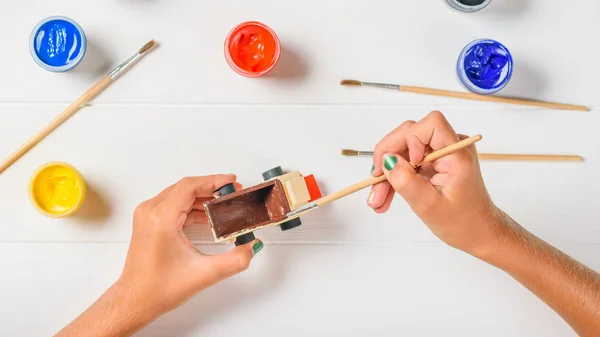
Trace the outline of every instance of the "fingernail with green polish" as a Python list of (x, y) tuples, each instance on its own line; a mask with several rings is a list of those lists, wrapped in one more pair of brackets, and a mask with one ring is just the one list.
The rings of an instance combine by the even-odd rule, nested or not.
[(261, 251), (264, 246), (264, 245), (262, 241), (256, 241), (253, 246), (252, 248), (253, 250), (253, 254), (255, 255), (259, 252)]
[(384, 165), (387, 170), (390, 171), (396, 166), (397, 162), (397, 158), (394, 156), (390, 155), (386, 155), (384, 159)]
[(371, 171), (372, 173), (375, 169), (375, 164), (373, 163), (372, 166)]

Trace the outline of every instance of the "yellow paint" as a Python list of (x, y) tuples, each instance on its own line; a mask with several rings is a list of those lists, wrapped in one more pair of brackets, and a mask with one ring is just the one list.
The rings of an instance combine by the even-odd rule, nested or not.
[(32, 176), (29, 186), (29, 196), (32, 203), (39, 212), (47, 216), (56, 218), (69, 216), (78, 210), (84, 201), (86, 192), (86, 186), (84, 178), (75, 167), (63, 162), (53, 162), (40, 166)]

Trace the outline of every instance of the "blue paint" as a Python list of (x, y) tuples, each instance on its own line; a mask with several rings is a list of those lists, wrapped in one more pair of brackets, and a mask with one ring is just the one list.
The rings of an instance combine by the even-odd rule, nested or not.
[(61, 72), (67, 71), (76, 67), (81, 61), (86, 52), (87, 46), (85, 34), (81, 27), (74, 21), (65, 17), (50, 17), (39, 23), (32, 32), (30, 44), (30, 50), (35, 61), (43, 68), (50, 71)]
[(481, 39), (472, 42), (464, 48), (459, 57), (457, 65), (458, 76), (462, 83), (471, 91), (481, 94), (491, 94), (499, 91), (507, 85), (512, 75), (513, 67), (513, 62), (511, 54), (505, 46), (498, 42), (490, 39)]
[(82, 43), (81, 34), (77, 28), (68, 21), (60, 20), (54, 20), (44, 23), (38, 30), (35, 39), (35, 48), (37, 56), (46, 64), (56, 67), (67, 65), (75, 61), (81, 50)]

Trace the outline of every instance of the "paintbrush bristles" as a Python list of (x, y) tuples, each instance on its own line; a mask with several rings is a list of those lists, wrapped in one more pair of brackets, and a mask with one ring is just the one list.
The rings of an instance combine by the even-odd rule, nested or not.
[(138, 54), (142, 54), (144, 53), (156, 45), (156, 41), (155, 40), (151, 40), (142, 47), (138, 52)]
[(359, 152), (360, 151), (348, 149), (343, 149), (342, 151), (342, 155), (347, 156), (358, 156)]
[(342, 80), (340, 83), (340, 85), (345, 86), (361, 86), (362, 84), (362, 82), (357, 80)]

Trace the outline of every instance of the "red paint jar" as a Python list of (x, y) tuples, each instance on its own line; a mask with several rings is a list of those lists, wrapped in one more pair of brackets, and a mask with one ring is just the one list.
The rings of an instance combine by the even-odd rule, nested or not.
[(259, 77), (264, 75), (271, 71), (276, 65), (279, 59), (281, 52), (280, 42), (274, 31), (269, 27), (259, 22), (245, 22), (233, 28), (226, 38), (225, 45), (225, 57), (229, 65), (234, 71), (243, 76), (250, 77)]

